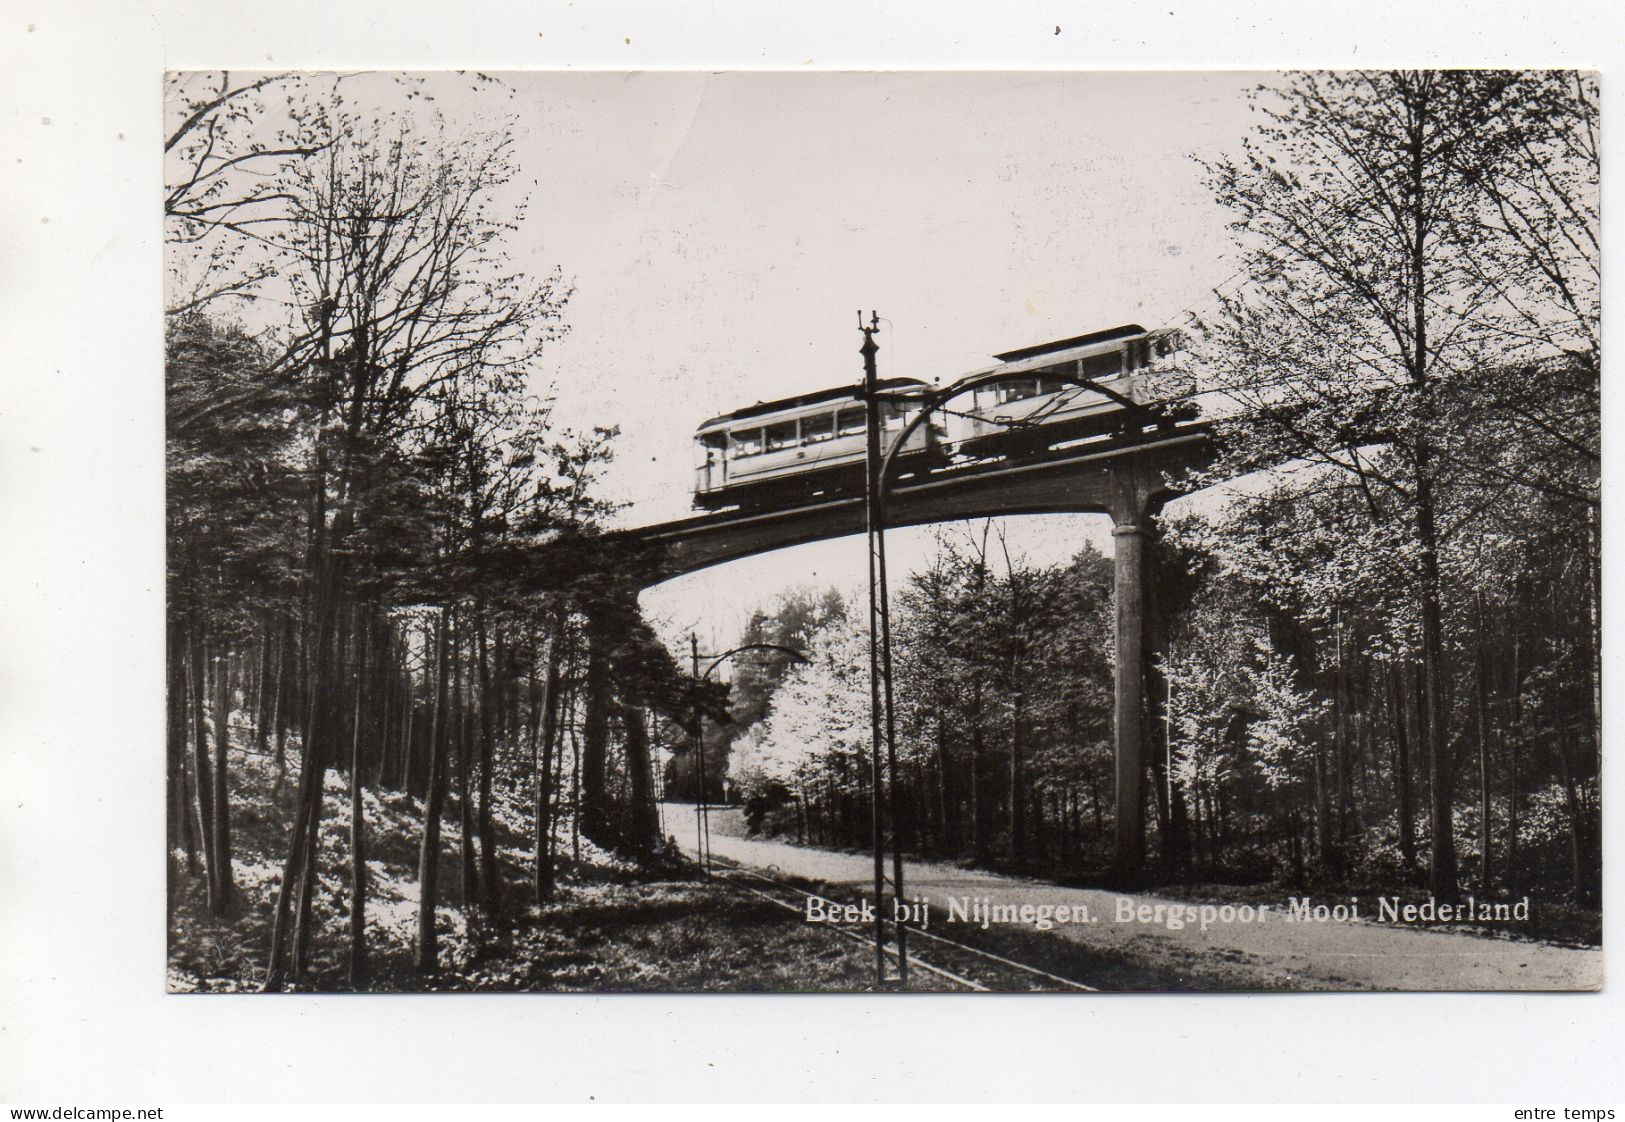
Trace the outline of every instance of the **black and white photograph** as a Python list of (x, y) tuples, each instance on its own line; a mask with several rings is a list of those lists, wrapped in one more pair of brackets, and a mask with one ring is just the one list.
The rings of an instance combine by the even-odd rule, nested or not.
[(1621, 16), (1604, 3), (1059, 0), (593, 0), (278, 0), (0, 0), (0, 338), (0, 1113), (52, 1122), (509, 1117), (700, 1106), (708, 1117), (1068, 1109), (1143, 1122), (1383, 1115), (1386, 1122), (1609, 1122), (1625, 1111), (1625, 997), (1616, 979), (1621, 876), (1618, 624), (1618, 396), (1608, 390), (1600, 341), (1620, 309), (1601, 215), (1618, 210)]
[(1602, 987), (1602, 641), (1599, 74), (1583, 69), (749, 72), (264, 69), (169, 71), (163, 98), (164, 833), (127, 841), (165, 854), (169, 994), (1585, 991)]

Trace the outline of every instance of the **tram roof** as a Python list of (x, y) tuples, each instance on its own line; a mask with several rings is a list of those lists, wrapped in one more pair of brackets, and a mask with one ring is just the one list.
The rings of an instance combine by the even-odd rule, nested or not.
[[(735, 422), (791, 409), (844, 400), (859, 401), (857, 385), (848, 385), (766, 402), (761, 402), (705, 420), (697, 428), (701, 431), (726, 422)], [(912, 378), (890, 378), (877, 381), (877, 388), (884, 391), (927, 387), (928, 383)]]
[(1138, 324), (1126, 324), (1073, 337), (996, 354), (992, 356), (1002, 362), (1009, 362), (1087, 346), (1130, 338), (1147, 334), (1146, 329)]
[(1121, 343), (1135, 338), (1156, 337), (1170, 333), (1159, 330), (1148, 332), (1137, 325), (1125, 325), (1121, 327), (995, 355), (999, 361), (992, 365), (967, 372), (955, 380), (960, 382), (985, 375), (1000, 374), (1018, 377), (1040, 373), (1064, 363), (1114, 351)]

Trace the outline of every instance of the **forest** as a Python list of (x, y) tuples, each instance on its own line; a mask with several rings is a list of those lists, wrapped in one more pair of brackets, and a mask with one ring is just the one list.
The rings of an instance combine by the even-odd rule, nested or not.
[[(986, 521), (939, 532), (934, 562), (898, 592), (893, 637), (899, 737), (898, 826), (912, 850), (987, 864), (1043, 866), (1062, 874), (1105, 868), (1113, 792), (1111, 736), (1111, 561), (1089, 548), (1064, 567), (1036, 567), (1012, 557), (994, 523)], [(728, 773), (755, 824), (810, 844), (859, 847), (869, 839), (870, 699), (868, 638), (863, 610), (831, 592), (819, 597), (793, 594), (754, 617), (747, 632), (808, 649), (812, 659), (801, 666), (784, 659), (750, 673), (741, 692), (751, 697), (764, 679), (771, 688), (760, 721), (734, 724)]]
[[(493, 924), (517, 891), (527, 903), (552, 897), (558, 845), (587, 839), (648, 857), (662, 844), (654, 814), (645, 712), (705, 707), (636, 613), (634, 560), (605, 545), (594, 481), (616, 431), (558, 432), (529, 378), (542, 349), (567, 331), (568, 282), (513, 271), (502, 243), (520, 214), (498, 198), (516, 172), (507, 135), (434, 136), (412, 118), (366, 120), (349, 112), (340, 84), (287, 75), (239, 82), (224, 74), (171, 78), (170, 309), (166, 326), (168, 573), (168, 781), (171, 901), (200, 882), (210, 915), (231, 918), (244, 906), (233, 854), (235, 738), (269, 764), (272, 801), (290, 812), (264, 956), (266, 989), (298, 982), (307, 968), (324, 872), (319, 859), (328, 776), (345, 776), (346, 917), (350, 981), (367, 976), (367, 793), (401, 792), (422, 808), (415, 955), (419, 970), (435, 971), (442, 928), (442, 823), (455, 827), (459, 906)], [(527, 810), (531, 856), (522, 884), (501, 867), (497, 820), (517, 805)], [(259, 126), (274, 95), (288, 120), (273, 136)]]
[[(1504, 889), (1595, 907), (1600, 889), (1600, 493), (1596, 89), (1584, 75), (1302, 75), (1255, 95), (1264, 126), (1242, 157), (1206, 169), (1216, 197), (1232, 211), (1243, 256), (1233, 284), (1190, 321), (1189, 349), (1157, 376), (1167, 400), (1194, 400), (1219, 421), (1217, 462), (1180, 483), (1196, 498), (1165, 509), (1153, 562), (1148, 677), (1153, 843), (1162, 879), (1187, 882), (1425, 886), (1441, 898)], [(1065, 567), (1030, 567), (1000, 551), (987, 524), (940, 537), (935, 565), (911, 577), (897, 604), (901, 830), (920, 851), (1085, 877), (1106, 871), (1111, 792), (1111, 561), (1087, 550)], [(866, 836), (868, 657), (858, 610), (820, 631), (813, 664), (784, 670), (764, 718), (735, 740), (732, 765), (764, 828), (823, 844), (861, 846)], [(777, 612), (793, 624), (806, 610), (792, 599)]]
[[(451, 136), (424, 107), (381, 115), (352, 106), (342, 77), (172, 75), (166, 129), (167, 845), (172, 918), (188, 899), (221, 921), (255, 913), (262, 989), (298, 986), (310, 971), (313, 940), (341, 933), (349, 983), (365, 985), (378, 928), (368, 827), (387, 806), (415, 823), (414, 968), (432, 976), (449, 931), (500, 939), (507, 919), (550, 902), (583, 844), (681, 874), (658, 815), (663, 796), (710, 800), (742, 799), (756, 828), (818, 846), (869, 844), (868, 665), (862, 614), (832, 595), (798, 595), (759, 611), (740, 641), (789, 644), (811, 660), (755, 659), (727, 685), (697, 680), (637, 607), (647, 559), (618, 545), (599, 479), (616, 446), (613, 425), (572, 433), (555, 424), (540, 357), (569, 331), (570, 280), (517, 268), (510, 243), (525, 213), (518, 156), (507, 131)], [(1293, 75), (1258, 90), (1254, 141), (1205, 175), (1235, 220), (1238, 271), (1186, 325), (1190, 345), (1157, 373), (1168, 397), (1198, 401), (1215, 416), (1217, 461), (1179, 486), (1215, 501), (1171, 505), (1153, 561), (1150, 721), (1155, 876), (1168, 883), (1410, 883), (1445, 897), (1475, 886), (1528, 890), (1594, 908), (1600, 886), (1599, 236), (1595, 77), (1570, 73), (1379, 72)], [(1111, 560), (1090, 550), (1050, 568), (1010, 555), (995, 524), (944, 529), (933, 565), (897, 583), (898, 827), (910, 851), (1085, 880), (1101, 874), (1111, 817)], [(234, 843), (249, 826), (279, 838), (278, 867), (248, 876)], [(423, 92), (402, 78), (402, 105)]]

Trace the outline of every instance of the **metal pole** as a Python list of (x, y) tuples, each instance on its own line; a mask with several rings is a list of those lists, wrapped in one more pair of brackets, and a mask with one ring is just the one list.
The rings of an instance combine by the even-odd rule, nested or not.
[(709, 864), (704, 836), (704, 807), (705, 795), (702, 716), (698, 688), (700, 676), (697, 637), (691, 632), (692, 673), (696, 686), (693, 710), (693, 745), (697, 784), (696, 811), (697, 856), (703, 871), (709, 872)]
[(875, 536), (879, 527), (878, 490), (878, 471), (880, 426), (877, 377), (875, 357), (878, 349), (873, 337), (878, 329), (878, 317), (871, 311), (870, 324), (865, 326), (859, 311), (859, 325), (865, 339), (860, 350), (864, 360), (863, 394), (866, 403), (866, 541), (868, 556), (869, 619), (871, 700), (871, 824), (874, 878), (874, 927), (876, 984), (883, 987), (886, 981), (884, 912), (885, 840), (882, 831), (881, 783), (881, 744), (882, 732)]
[[(898, 819), (894, 709), (891, 676), (888, 593), (885, 548), (884, 469), (881, 410), (876, 362), (878, 318), (873, 311), (866, 327), (859, 312), (859, 324), (865, 340), (860, 351), (865, 361), (864, 395), (867, 401), (866, 522), (869, 562), (871, 705), (871, 791), (875, 876), (875, 925), (877, 982), (884, 984), (884, 891), (887, 833), (891, 841), (893, 874), (893, 928), (896, 939), (899, 983), (907, 984), (906, 926), (896, 909), (904, 900), (902, 855), (896, 825)], [(885, 745), (885, 782), (882, 786), (882, 739)]]
[[(894, 903), (906, 903), (902, 850), (899, 827), (897, 766), (891, 647), (889, 624), (889, 597), (884, 532), (884, 479), (881, 478), (877, 504), (880, 514), (877, 542), (878, 595), (886, 744), (888, 824), (891, 836)], [(906, 986), (908, 981), (908, 962), (906, 950), (906, 911), (893, 917), (900, 985)]]

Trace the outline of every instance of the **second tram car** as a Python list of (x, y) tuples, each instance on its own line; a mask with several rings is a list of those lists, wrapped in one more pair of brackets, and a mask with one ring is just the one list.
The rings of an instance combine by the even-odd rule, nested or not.
[[(1010, 377), (979, 386), (955, 436), (955, 452), (972, 457), (1022, 455), (1069, 441), (1106, 434), (1136, 421), (1136, 413), (1125, 402), (1146, 405), (1143, 370), (1175, 349), (1178, 334), (1171, 331), (1148, 332), (1135, 323), (998, 355), (999, 364), (966, 376), (1009, 373)], [(1065, 375), (1098, 383), (1099, 391), (1063, 379)]]

